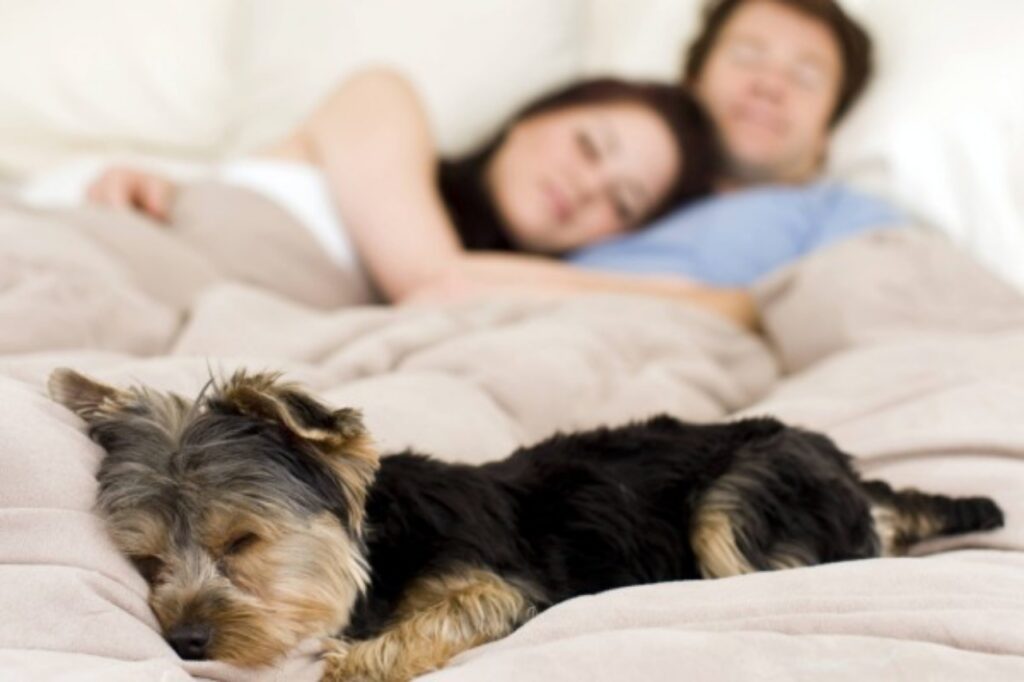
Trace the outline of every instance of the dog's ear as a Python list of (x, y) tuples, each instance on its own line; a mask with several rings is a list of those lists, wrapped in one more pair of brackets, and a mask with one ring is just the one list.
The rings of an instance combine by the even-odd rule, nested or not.
[(59, 368), (52, 372), (48, 381), (48, 392), (52, 399), (63, 405), (88, 422), (91, 422), (102, 416), (111, 414), (123, 408), (130, 403), (130, 393), (99, 382), (68, 368)]
[(214, 392), (210, 404), (216, 410), (218, 402), (224, 408), (246, 415), (278, 422), (295, 435), (329, 450), (341, 447), (367, 435), (358, 409), (346, 408), (334, 410), (324, 405), (295, 385), (281, 382), (276, 374), (264, 373), (250, 375), (239, 371)]
[(226, 382), (217, 388), (207, 401), (212, 410), (224, 410), (274, 422), (282, 426), (296, 437), (312, 445), (312, 450), (340, 483), (355, 520), (361, 521), (366, 493), (378, 467), (379, 460), (371, 438), (363, 424), (360, 412), (352, 408), (330, 409), (295, 385), (281, 382), (278, 375), (270, 373), (252, 374), (237, 372)]

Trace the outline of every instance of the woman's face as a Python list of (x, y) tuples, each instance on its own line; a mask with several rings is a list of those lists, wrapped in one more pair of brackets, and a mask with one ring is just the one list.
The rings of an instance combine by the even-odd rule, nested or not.
[(486, 184), (498, 211), (511, 232), (510, 237), (517, 246), (531, 252), (555, 254), (578, 248), (626, 231), (639, 224), (663, 200), (683, 167), (669, 126), (647, 106), (629, 101), (580, 105), (539, 114), (513, 125), (486, 169)]

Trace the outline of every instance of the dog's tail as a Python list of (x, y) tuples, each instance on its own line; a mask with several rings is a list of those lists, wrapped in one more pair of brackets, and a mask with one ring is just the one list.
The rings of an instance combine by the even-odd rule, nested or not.
[(912, 544), (929, 538), (996, 529), (1004, 525), (1004, 516), (1002, 510), (992, 499), (985, 497), (956, 498), (942, 495), (933, 495), (911, 489), (895, 490), (882, 481), (866, 481), (863, 485), (872, 502), (871, 509), (877, 535), (881, 543), (882, 556), (902, 556)]

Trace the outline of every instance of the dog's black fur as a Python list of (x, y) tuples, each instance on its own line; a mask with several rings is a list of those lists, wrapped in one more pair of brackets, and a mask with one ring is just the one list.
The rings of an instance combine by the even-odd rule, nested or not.
[(135, 562), (150, 585), (150, 603), (170, 644), (185, 658), (217, 658), (244, 665), (266, 665), (306, 636), (340, 636), (326, 656), (326, 680), (405, 680), (443, 664), (461, 650), (503, 636), (537, 611), (572, 597), (635, 584), (731, 575), (901, 553), (919, 539), (1001, 527), (1003, 514), (989, 498), (956, 498), (892, 489), (881, 481), (861, 481), (847, 456), (826, 437), (764, 418), (701, 426), (662, 416), (624, 426), (556, 436), (482, 466), (450, 464), (411, 451), (379, 458), (356, 410), (330, 408), (275, 375), (239, 373), (193, 401), (139, 387), (127, 390), (106, 386), (67, 369), (51, 376), (50, 394), (88, 421), (91, 436), (108, 451), (98, 471), (98, 509), (119, 549)]
[[(543, 608), (572, 597), (629, 585), (703, 577), (691, 544), (695, 509), (708, 489), (728, 473), (746, 469), (744, 495), (733, 522), (743, 527), (737, 545), (754, 569), (772, 569), (772, 551), (782, 545), (798, 548), (802, 563), (811, 564), (874, 557), (884, 551), (870, 511), (876, 503), (892, 504), (898, 511), (907, 499), (913, 510), (934, 519), (936, 535), (997, 528), (1003, 521), (999, 508), (988, 498), (959, 499), (893, 491), (883, 482), (862, 483), (847, 457), (827, 438), (765, 418), (710, 425), (688, 424), (664, 415), (640, 423), (555, 437), (516, 452), (504, 460), (476, 467), (445, 463), (412, 452), (383, 457), (367, 503), (367, 546), (372, 586), (358, 605), (346, 635), (364, 639), (384, 629), (409, 583), (427, 574), (443, 574), (461, 565), (482, 566), (531, 589), (536, 607)], [(922, 538), (903, 537), (904, 545)]]

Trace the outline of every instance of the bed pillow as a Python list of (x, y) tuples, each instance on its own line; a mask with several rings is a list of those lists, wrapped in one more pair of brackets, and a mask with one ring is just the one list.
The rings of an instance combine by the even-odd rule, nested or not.
[(0, 180), (15, 178), (79, 154), (109, 153), (128, 150), (196, 159), (213, 154), (223, 140), (227, 120), (223, 115), (230, 89), (228, 31), (235, 21), (236, 1), (178, 0), (172, 3), (147, 0), (92, 0), (85, 2), (50, 0), (8, 1), (0, 5)]
[(988, 0), (981, 4), (952, 0), (862, 0), (858, 12), (877, 42), (877, 75), (863, 102), (840, 129), (831, 153), (830, 174), (891, 199), (914, 214), (921, 222), (941, 228), (997, 272), (1020, 287), (1024, 287), (1024, 89), (1021, 85), (1024, 68), (1024, 4), (1018, 0)]
[(402, 0), (308, 0), (302, 3), (284, 3), (277, 0), (253, 0), (248, 3), (244, 41), (240, 46), (240, 87), (233, 148), (246, 151), (286, 133), (344, 76), (360, 67), (375, 64), (395, 66), (411, 78), (425, 100), (443, 150), (461, 151), (476, 143), (524, 101), (574, 77), (579, 71), (586, 24), (586, 2), (582, 0), (509, 0), (481, 2), (474, 0), (434, 0), (425, 3)]
[(588, 35), (583, 67), (587, 73), (613, 73), (629, 77), (657, 79), (675, 81), (681, 72), (683, 49), (698, 30), (702, 0), (633, 0), (627, 3), (620, 0), (591, 0), (588, 15)]
[(453, 152), (475, 144), (523, 102), (578, 75), (586, 32), (587, 0), (434, 0), (430, 3), (401, 0), (305, 0), (297, 4), (270, 0), (181, 0), (172, 4), (155, 0), (97, 0), (87, 3), (38, 0), (31, 2), (0, 2), (0, 181), (15, 180), (80, 159), (209, 161), (258, 148), (284, 135), (346, 74), (369, 64), (390, 64), (408, 73), (424, 96), (443, 149)]

